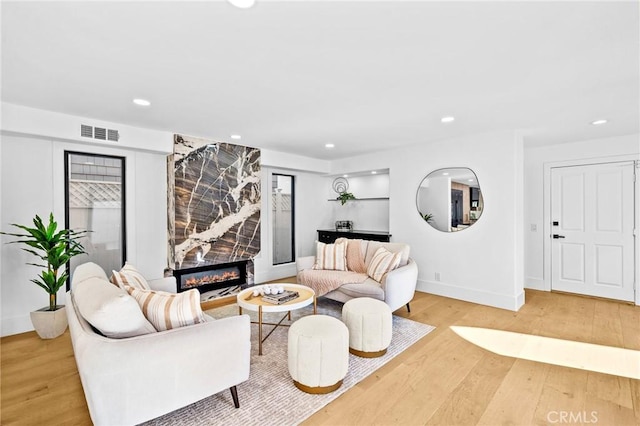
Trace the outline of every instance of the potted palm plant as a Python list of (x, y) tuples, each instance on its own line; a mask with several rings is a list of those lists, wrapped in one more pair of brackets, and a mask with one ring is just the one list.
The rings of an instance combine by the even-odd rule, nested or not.
[(20, 238), (9, 243), (17, 243), (26, 245), (23, 250), (39, 258), (39, 263), (27, 263), (27, 264), (44, 268), (37, 277), (31, 281), (46, 291), (49, 296), (49, 306), (30, 313), (32, 323), (39, 336), (44, 339), (54, 338), (64, 333), (68, 325), (65, 306), (57, 304), (57, 292), (65, 284), (69, 274), (66, 266), (72, 257), (86, 253), (79, 239), (86, 235), (86, 231), (76, 231), (65, 229), (58, 230), (58, 226), (51, 212), (47, 226), (37, 214), (33, 220), (34, 227), (17, 224), (10, 224), (24, 231), (23, 233), (14, 233), (0, 232), (2, 234)]

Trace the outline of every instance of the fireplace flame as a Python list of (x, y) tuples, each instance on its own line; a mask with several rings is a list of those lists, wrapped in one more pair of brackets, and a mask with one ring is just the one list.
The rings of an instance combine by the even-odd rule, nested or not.
[(218, 283), (230, 280), (239, 279), (240, 275), (239, 271), (235, 270), (231, 271), (225, 271), (221, 273), (214, 273), (200, 277), (192, 277), (185, 280), (183, 287), (186, 288), (197, 287), (202, 285)]

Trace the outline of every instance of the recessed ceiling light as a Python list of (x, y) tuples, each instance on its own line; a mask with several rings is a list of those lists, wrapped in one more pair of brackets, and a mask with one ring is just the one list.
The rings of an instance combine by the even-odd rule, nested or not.
[(441, 120), (442, 123), (449, 123), (454, 121), (455, 119), (455, 117), (451, 116), (444, 116), (446, 117), (442, 117)]
[(349, 176), (348, 174), (344, 174), (343, 177), (346, 178)]
[(448, 176), (450, 174), (447, 172), (443, 172), (444, 177), (445, 176)]
[(332, 143), (327, 143), (326, 145), (325, 143), (325, 148), (331, 149), (329, 148), (333, 148), (336, 146)]
[(475, 180), (471, 179), (468, 179), (469, 182), (473, 182)]
[(377, 174), (377, 171), (371, 171), (371, 174)]
[(238, 8), (245, 9), (250, 8), (255, 5), (255, 0), (228, 0), (230, 4)]
[(596, 120), (590, 123), (593, 125), (600, 125), (605, 124), (609, 121), (605, 119), (598, 119), (600, 120)]
[(133, 100), (133, 103), (140, 106), (150, 106), (151, 102), (145, 99), (137, 98)]
[(230, 139), (239, 140), (241, 139), (241, 135), (236, 134), (232, 134), (230, 137), (232, 138)]

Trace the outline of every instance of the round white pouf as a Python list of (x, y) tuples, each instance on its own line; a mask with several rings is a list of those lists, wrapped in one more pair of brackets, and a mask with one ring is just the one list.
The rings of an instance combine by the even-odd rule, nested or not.
[(348, 348), (349, 342), (348, 329), (340, 320), (326, 315), (311, 315), (299, 319), (291, 325), (288, 335), (288, 368), (295, 385), (304, 392), (317, 394), (332, 392), (340, 387), (348, 369), (349, 353)]
[(387, 304), (379, 300), (364, 297), (349, 300), (344, 305), (342, 311), (342, 320), (347, 325), (349, 332), (349, 351), (353, 354), (362, 357), (372, 358), (381, 356), (385, 354), (392, 338), (392, 312)]

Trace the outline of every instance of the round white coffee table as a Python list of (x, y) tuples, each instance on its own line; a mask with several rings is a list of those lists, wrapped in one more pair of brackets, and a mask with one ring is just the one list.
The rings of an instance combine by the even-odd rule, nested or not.
[[(279, 305), (263, 301), (261, 295), (253, 296), (253, 290), (261, 286), (256, 286), (248, 288), (238, 293), (237, 298), (240, 314), (242, 314), (242, 309), (246, 309), (250, 311), (258, 312), (259, 348), (259, 355), (262, 355), (262, 344), (287, 317), (291, 321), (291, 312), (309, 305), (313, 303), (314, 308), (313, 313), (317, 314), (317, 309), (315, 293), (312, 289), (304, 285), (284, 283), (271, 283), (270, 286), (278, 285), (289, 291), (296, 291), (300, 294), (297, 298)], [(265, 323), (274, 326), (263, 339), (263, 313), (267, 312), (287, 312), (278, 323)]]

